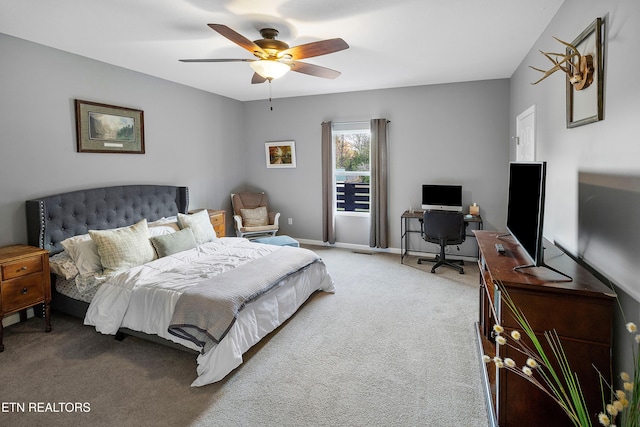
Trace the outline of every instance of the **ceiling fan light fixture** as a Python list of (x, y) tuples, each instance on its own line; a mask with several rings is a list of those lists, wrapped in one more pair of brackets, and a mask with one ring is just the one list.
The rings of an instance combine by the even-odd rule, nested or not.
[(290, 66), (281, 62), (273, 60), (257, 60), (250, 63), (251, 68), (258, 74), (264, 78), (270, 80), (279, 78), (283, 76), (290, 70)]

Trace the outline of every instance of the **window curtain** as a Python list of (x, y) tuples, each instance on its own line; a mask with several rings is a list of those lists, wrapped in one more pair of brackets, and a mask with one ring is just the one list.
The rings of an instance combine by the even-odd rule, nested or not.
[(327, 242), (331, 244), (335, 244), (335, 224), (333, 194), (333, 162), (332, 122), (322, 122), (321, 150), (322, 172), (322, 213), (323, 235), (323, 242)]
[(380, 118), (382, 119), (372, 119), (370, 124), (371, 132), (371, 153), (370, 214), (371, 222), (369, 246), (373, 248), (388, 248), (388, 188), (387, 184), (388, 170), (388, 119)]

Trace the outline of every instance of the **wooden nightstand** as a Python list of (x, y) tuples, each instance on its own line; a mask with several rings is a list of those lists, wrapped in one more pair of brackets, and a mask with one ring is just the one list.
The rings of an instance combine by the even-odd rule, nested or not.
[[(212, 225), (216, 233), (217, 237), (225, 237), (226, 233), (226, 229), (225, 212), (224, 210), (219, 210), (207, 209), (210, 219)], [(204, 209), (194, 209), (196, 210), (189, 211), (189, 213), (196, 213)]]
[(47, 250), (27, 245), (13, 245), (0, 248), (0, 352), (4, 350), (2, 320), (5, 315), (20, 312), (21, 321), (26, 320), (26, 309), (38, 304), (44, 304), (45, 326), (45, 332), (49, 332), (51, 328), (50, 319), (50, 305), (51, 297), (49, 259), (49, 254)]

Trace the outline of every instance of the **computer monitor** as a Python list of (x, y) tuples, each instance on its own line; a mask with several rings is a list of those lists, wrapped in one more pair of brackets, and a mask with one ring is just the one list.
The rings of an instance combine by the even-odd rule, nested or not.
[(424, 184), (426, 185), (422, 185), (422, 210), (443, 210), (461, 212), (462, 210), (462, 185), (457, 185)]

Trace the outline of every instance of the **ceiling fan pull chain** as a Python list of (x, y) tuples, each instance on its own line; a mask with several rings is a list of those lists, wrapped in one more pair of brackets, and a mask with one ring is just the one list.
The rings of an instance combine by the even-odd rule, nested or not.
[(270, 110), (273, 111), (272, 100), (272, 90), (271, 83), (272, 79), (268, 79), (269, 85), (269, 94)]

